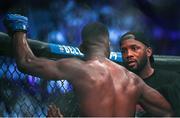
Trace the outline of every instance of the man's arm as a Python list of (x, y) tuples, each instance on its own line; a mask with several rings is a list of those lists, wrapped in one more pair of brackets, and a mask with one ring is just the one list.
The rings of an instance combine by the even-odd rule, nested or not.
[(145, 84), (142, 79), (141, 81), (140, 79), (141, 83), (141, 92), (142, 90), (141, 96), (139, 102), (140, 104), (147, 112), (153, 114), (151, 115), (162, 116), (173, 116), (173, 111), (170, 104), (167, 101), (159, 92)]
[(27, 73), (36, 76), (44, 78), (53, 79), (57, 78), (58, 77), (63, 77), (63, 73), (58, 72), (60, 71), (57, 66), (57, 62), (55, 61), (42, 58), (35, 57), (31, 50), (27, 42), (26, 37), (26, 33), (22, 32), (15, 32), (13, 35), (12, 40), (13, 46), (13, 50), (15, 54), (15, 59), (19, 70), (25, 73)]
[(27, 28), (27, 19), (26, 17), (14, 14), (11, 14), (7, 16), (5, 20), (5, 24), (9, 32), (9, 33), (12, 37), (13, 50), (15, 55), (15, 59), (19, 70), (26, 73), (36, 76), (48, 79), (63, 79), (64, 77), (69, 75), (71, 66), (69, 65), (76, 65), (76, 61), (74, 61), (71, 59), (63, 59), (60, 61), (56, 61), (50, 60), (43, 58), (39, 58), (34, 55), (29, 46), (27, 42), (26, 32)]

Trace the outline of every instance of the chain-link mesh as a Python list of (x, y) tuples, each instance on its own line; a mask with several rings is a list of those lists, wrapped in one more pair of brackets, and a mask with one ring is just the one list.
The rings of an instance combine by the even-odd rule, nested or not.
[(22, 117), (26, 116), (27, 117), (42, 117), (47, 116), (47, 112), (49, 104), (54, 104), (58, 107), (59, 107), (61, 111), (64, 116), (79, 116), (79, 106), (75, 95), (73, 91), (72, 85), (65, 80), (57, 81), (49, 81), (45, 80), (29, 75), (22, 73), (18, 70), (15, 62), (14, 59), (2, 56), (0, 56), (0, 116), (3, 117), (1, 116), (16, 117), (14, 116)]

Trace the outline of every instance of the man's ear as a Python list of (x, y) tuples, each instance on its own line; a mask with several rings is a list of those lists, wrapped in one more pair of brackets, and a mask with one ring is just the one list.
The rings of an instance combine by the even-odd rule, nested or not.
[(146, 52), (148, 57), (150, 57), (153, 53), (153, 51), (151, 47), (147, 47)]

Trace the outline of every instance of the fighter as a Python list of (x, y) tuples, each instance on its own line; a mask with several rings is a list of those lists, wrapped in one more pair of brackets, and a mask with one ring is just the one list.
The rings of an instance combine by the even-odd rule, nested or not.
[(60, 80), (65, 79), (72, 83), (79, 100), (80, 104), (81, 115), (84, 116), (125, 116), (134, 116), (135, 112), (136, 104), (139, 103), (149, 112), (157, 116), (170, 116), (174, 114), (169, 103), (155, 90), (146, 85), (139, 77), (125, 68), (113, 62), (108, 59), (110, 51), (109, 40), (109, 33), (107, 27), (101, 23), (98, 22), (90, 23), (84, 26), (81, 34), (83, 41), (80, 47), (85, 56), (83, 60), (72, 58), (60, 59), (56, 61), (51, 60), (35, 56), (31, 50), (27, 42), (27, 36), (26, 34), (27, 30), (28, 18), (20, 15), (14, 14), (8, 14), (5, 19), (5, 24), (11, 37), (12, 37), (13, 49), (15, 53), (15, 59), (19, 70), (25, 73), (40, 77), (40, 78), (50, 80)]

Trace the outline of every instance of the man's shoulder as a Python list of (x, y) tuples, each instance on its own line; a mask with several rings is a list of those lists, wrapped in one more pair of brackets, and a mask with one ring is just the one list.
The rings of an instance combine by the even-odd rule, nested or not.
[(112, 61), (113, 60), (107, 59), (110, 64), (115, 68), (118, 67), (116, 68), (122, 69), (126, 71), (127, 71), (129, 70), (122, 65)]
[(180, 73), (179, 73), (175, 71), (168, 70), (160, 69), (155, 69), (155, 73), (156, 77), (159, 77), (163, 79), (169, 78), (167, 79), (176, 79), (174, 78), (178, 79), (179, 78), (180, 80)]
[(155, 73), (165, 75), (176, 75), (180, 76), (180, 73), (179, 73), (175, 71), (168, 70), (162, 69), (155, 69)]

